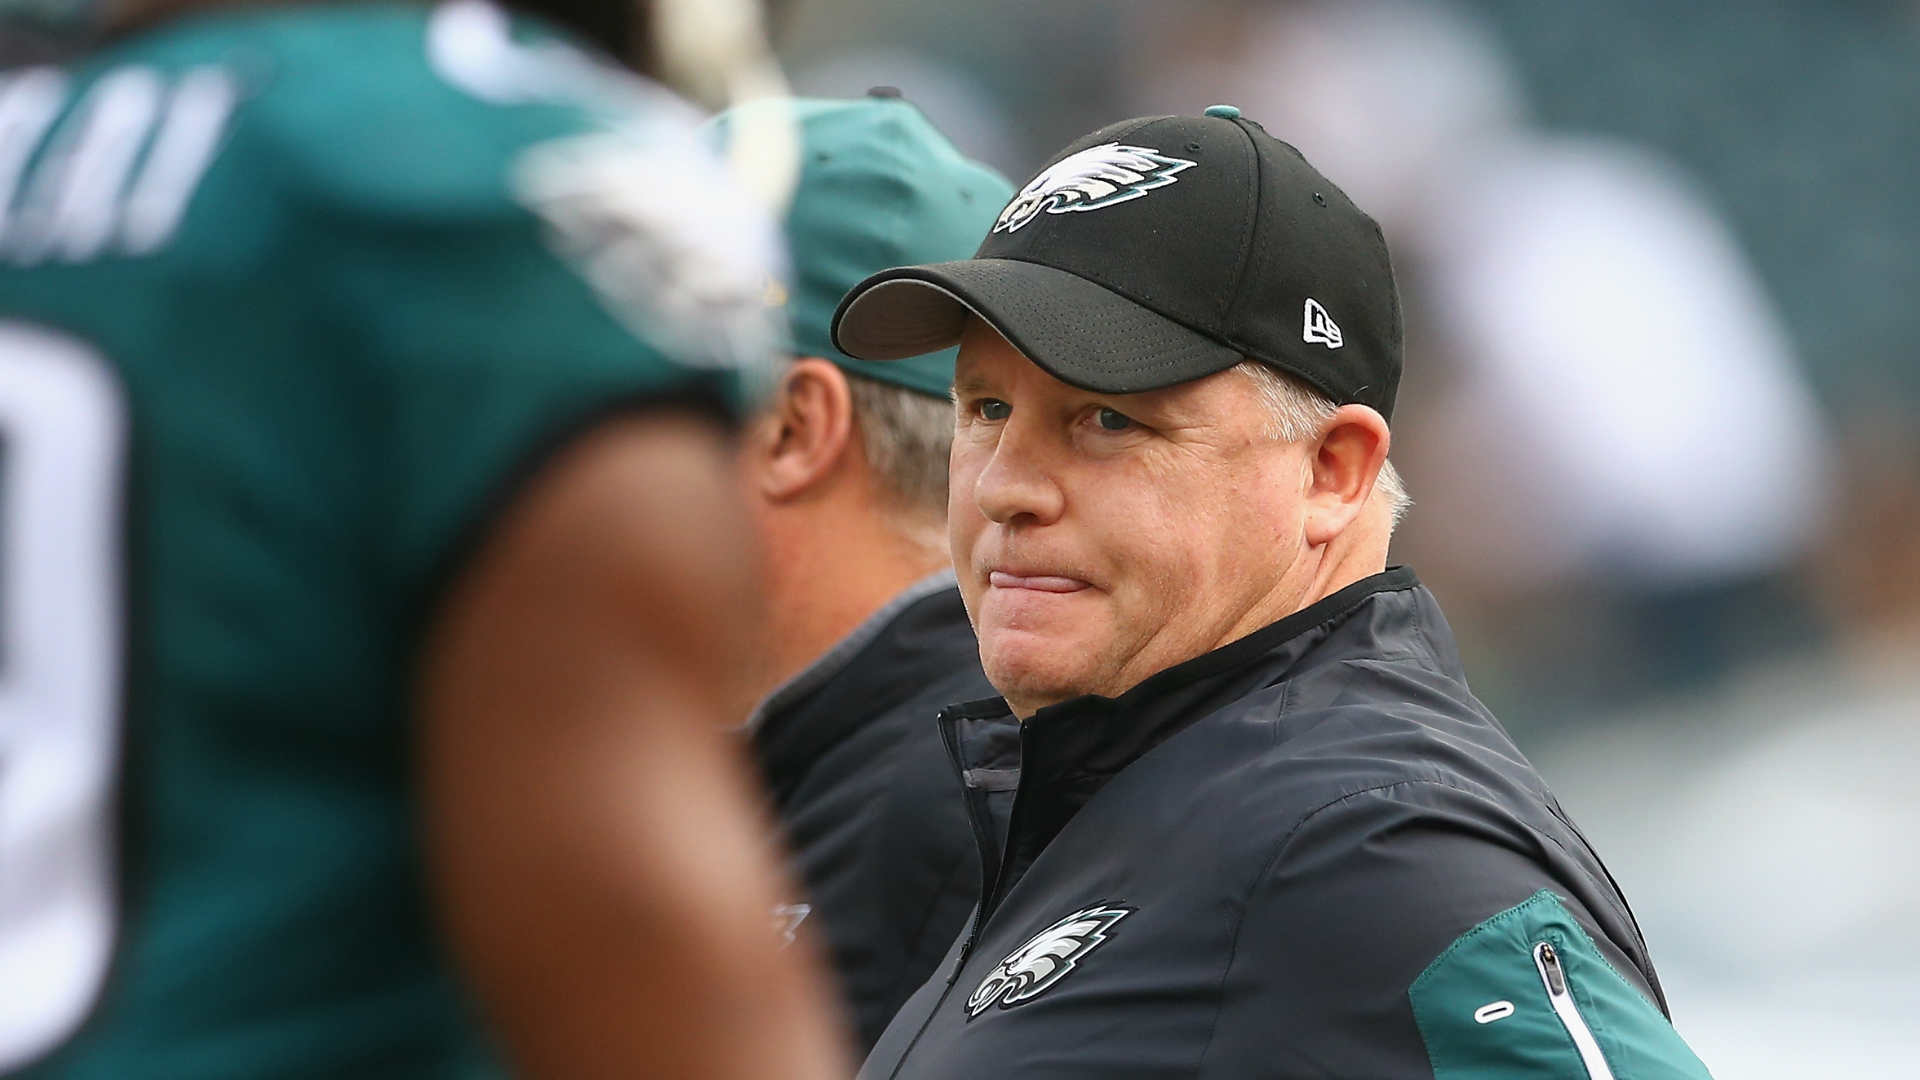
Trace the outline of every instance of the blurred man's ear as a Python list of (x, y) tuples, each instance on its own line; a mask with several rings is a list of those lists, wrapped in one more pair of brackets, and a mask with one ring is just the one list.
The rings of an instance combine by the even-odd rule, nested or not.
[(817, 490), (841, 468), (853, 438), (852, 398), (845, 374), (833, 363), (817, 357), (802, 357), (792, 364), (781, 379), (773, 399), (748, 440), (747, 452), (755, 457), (756, 489), (761, 496), (777, 503), (802, 497)]
[(1375, 480), (1387, 460), (1390, 444), (1389, 426), (1379, 412), (1365, 405), (1349, 404), (1338, 408), (1320, 439), (1309, 447), (1311, 476), (1306, 494), (1305, 537), (1309, 545), (1321, 546), (1340, 536), (1358, 517), (1372, 495)]

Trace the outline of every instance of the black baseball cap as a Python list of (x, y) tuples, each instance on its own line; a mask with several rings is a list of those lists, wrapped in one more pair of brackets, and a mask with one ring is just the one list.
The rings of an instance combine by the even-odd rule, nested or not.
[(1138, 393), (1197, 379), (1252, 358), (1302, 380), (1338, 403), (1365, 403), (1390, 418), (1402, 367), (1402, 319), (1389, 257), (1380, 227), (1288, 144), (1274, 138), (1231, 106), (1212, 106), (1200, 117), (1165, 116), (1123, 120), (1075, 140), (1014, 194), (971, 259), (889, 269), (868, 277), (843, 297), (833, 317), (832, 338), (839, 350), (863, 360), (886, 362), (956, 344), (970, 312), (987, 321), (1033, 362), (1063, 382), (1101, 393)]

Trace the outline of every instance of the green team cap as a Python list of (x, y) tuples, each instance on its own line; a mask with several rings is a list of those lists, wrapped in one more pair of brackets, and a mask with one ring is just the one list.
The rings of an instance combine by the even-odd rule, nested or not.
[(966, 158), (913, 106), (889, 88), (879, 88), (860, 100), (765, 100), (746, 103), (716, 117), (709, 126), (724, 141), (733, 118), (750, 109), (790, 109), (801, 140), (801, 175), (784, 223), (792, 270), (790, 287), (771, 286), (768, 301), (786, 307), (792, 352), (823, 357), (854, 373), (942, 398), (949, 396), (957, 350), (950, 348), (898, 361), (870, 362), (852, 358), (832, 346), (831, 319), (843, 294), (868, 276), (894, 266), (962, 259), (971, 256), (1012, 194), (1012, 184), (992, 168)]

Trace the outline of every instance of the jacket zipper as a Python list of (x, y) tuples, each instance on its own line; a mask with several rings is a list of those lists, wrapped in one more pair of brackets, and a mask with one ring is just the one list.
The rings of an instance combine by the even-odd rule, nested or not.
[(961, 756), (954, 720), (943, 716), (940, 728), (947, 752), (960, 780), (967, 803), (969, 819), (980, 860), (981, 893), (970, 921), (967, 935), (962, 945), (959, 958), (947, 980), (949, 988), (966, 964), (983, 924), (991, 893), (997, 883), (997, 861), (989, 854), (995, 847), (987, 825), (988, 813), (983, 805), (984, 797), (967, 780), (965, 764)]
[(1558, 952), (1550, 942), (1541, 942), (1534, 945), (1533, 954), (1536, 966), (1547, 992), (1551, 1006), (1573, 1040), (1589, 1080), (1614, 1080), (1614, 1075), (1589, 1027), (1580, 1012), (1570, 989)]
[(991, 845), (985, 820), (987, 815), (973, 787), (967, 784), (965, 764), (961, 756), (954, 719), (943, 710), (939, 725), (944, 744), (966, 795), (970, 819), (981, 858), (982, 876), (982, 896), (975, 909), (967, 935), (957, 960), (933, 1006), (922, 1019), (919, 1027), (900, 1054), (888, 1076), (888, 1080), (897, 1080), (901, 1069), (936, 1016), (940, 1014), (969, 958), (984, 922), (988, 895), (996, 884), (997, 866), (989, 861), (987, 852)]

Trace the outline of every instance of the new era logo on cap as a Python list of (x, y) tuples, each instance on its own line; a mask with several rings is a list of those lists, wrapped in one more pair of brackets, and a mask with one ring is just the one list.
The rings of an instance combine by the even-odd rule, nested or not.
[(1343, 336), (1340, 328), (1329, 315), (1323, 306), (1310, 296), (1305, 302), (1304, 315), (1303, 340), (1308, 343), (1322, 344), (1331, 349), (1342, 348)]

